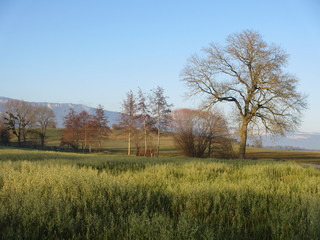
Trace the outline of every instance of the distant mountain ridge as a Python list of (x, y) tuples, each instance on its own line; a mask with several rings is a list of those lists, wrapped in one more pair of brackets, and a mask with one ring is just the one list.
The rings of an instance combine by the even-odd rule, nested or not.
[[(78, 113), (85, 110), (86, 111), (90, 114), (95, 114), (95, 108), (87, 106), (82, 104), (60, 103), (37, 102), (36, 102), (29, 102), (37, 106), (47, 106), (51, 109), (52, 109), (56, 117), (57, 127), (58, 128), (63, 128), (64, 126), (63, 124), (64, 118), (68, 113), (70, 110), (70, 108), (72, 108)], [(111, 127), (114, 124), (118, 123), (118, 120), (120, 116), (120, 114), (121, 113), (112, 111), (104, 110), (105, 114), (108, 118), (109, 123), (107, 124)], [(15, 99), (4, 97), (0, 97), (0, 112), (4, 111), (3, 110), (3, 106), (7, 101), (11, 100), (15, 100)]]

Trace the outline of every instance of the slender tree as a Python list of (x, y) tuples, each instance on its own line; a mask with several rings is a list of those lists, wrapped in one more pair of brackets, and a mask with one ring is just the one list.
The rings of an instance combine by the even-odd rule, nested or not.
[(162, 130), (166, 128), (169, 125), (170, 121), (170, 116), (172, 104), (168, 104), (167, 99), (168, 97), (164, 96), (164, 89), (158, 86), (157, 88), (151, 90), (152, 94), (150, 97), (151, 108), (153, 115), (153, 116), (156, 120), (157, 136), (157, 157), (159, 156), (160, 142), (160, 138)]
[[(138, 94), (138, 100), (137, 104), (138, 110), (138, 119), (142, 126), (143, 135), (144, 143), (144, 148), (143, 155), (146, 156), (148, 155), (148, 139), (149, 134), (154, 126), (154, 120), (150, 115), (150, 105), (147, 101), (146, 94), (141, 91), (143, 90), (139, 89)], [(149, 149), (150, 152), (152, 150), (150, 149)]]
[(128, 135), (128, 155), (131, 155), (131, 142), (133, 134), (136, 129), (137, 119), (137, 113), (138, 109), (135, 96), (133, 92), (131, 91), (127, 93), (126, 99), (123, 100), (122, 107), (122, 111), (120, 116), (120, 120), (119, 124), (124, 130)]
[(102, 148), (102, 141), (108, 138), (109, 132), (110, 132), (110, 128), (108, 126), (108, 119), (104, 112), (104, 109), (102, 105), (99, 105), (95, 110), (94, 122), (93, 123), (94, 126), (97, 131), (98, 147), (100, 151)]
[(98, 129), (94, 128), (94, 123), (93, 119), (94, 117), (84, 110), (78, 114), (79, 122), (80, 138), (81, 146), (82, 150), (87, 150), (91, 151), (91, 150), (95, 135), (98, 135), (96, 130)]
[(47, 129), (49, 127), (54, 127), (55, 125), (55, 116), (53, 110), (51, 109), (47, 106), (38, 106), (36, 107), (35, 108), (35, 121), (36, 127), (38, 127), (39, 128), (38, 133), (40, 137), (41, 142), (41, 146), (43, 146), (45, 145), (45, 141)]
[(293, 76), (284, 71), (287, 61), (288, 55), (276, 45), (266, 43), (258, 32), (246, 30), (240, 33), (230, 35), (227, 39), (227, 43), (224, 47), (213, 43), (208, 47), (203, 49), (204, 56), (193, 55), (189, 60), (182, 72), (182, 80), (189, 86), (191, 95), (205, 95), (204, 106), (208, 108), (220, 102), (227, 102), (232, 103), (239, 119), (240, 146), (239, 151), (240, 158), (245, 158), (248, 131), (249, 127), (254, 128), (258, 130), (263, 129), (274, 135), (283, 135), (287, 131), (291, 131), (296, 129), (300, 122), (302, 112), (306, 107), (306, 97), (297, 91), (298, 80)]
[(64, 127), (64, 132), (61, 138), (61, 144), (64, 145), (68, 145), (74, 149), (78, 149), (80, 144), (81, 135), (80, 118), (73, 108), (72, 107), (66, 116), (65, 115), (64, 121), (65, 129)]

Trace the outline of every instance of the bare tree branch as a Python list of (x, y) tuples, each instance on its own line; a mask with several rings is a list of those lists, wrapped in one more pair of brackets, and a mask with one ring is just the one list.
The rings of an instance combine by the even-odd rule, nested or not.
[(192, 95), (197, 95), (201, 94), (205, 96), (204, 102), (204, 106), (211, 107), (220, 102), (233, 102), (237, 108), (238, 114), (241, 118), (240, 127), (240, 157), (244, 158), (245, 155), (248, 127), (253, 128), (262, 129), (262, 126), (266, 131), (276, 135), (281, 135), (288, 131), (294, 130), (299, 124), (303, 110), (306, 109), (306, 97), (297, 91), (298, 80), (284, 71), (287, 61), (288, 56), (284, 51), (274, 44), (269, 44), (264, 41), (259, 33), (247, 30), (237, 34), (233, 34), (228, 37), (226, 46), (222, 47), (212, 43), (208, 47), (203, 49), (203, 58), (196, 55), (191, 57), (182, 72), (182, 80), (186, 83), (190, 90)]

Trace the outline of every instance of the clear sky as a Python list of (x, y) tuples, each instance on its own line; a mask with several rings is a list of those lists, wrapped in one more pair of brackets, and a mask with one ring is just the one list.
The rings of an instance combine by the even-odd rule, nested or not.
[(0, 96), (40, 102), (79, 103), (95, 107), (101, 103), (107, 110), (120, 111), (121, 102), (128, 90), (135, 90), (139, 87), (146, 91), (159, 85), (164, 88), (165, 93), (176, 108), (185, 107), (196, 107), (198, 100), (190, 100), (183, 97), (187, 89), (180, 79), (179, 75), (189, 56), (212, 42), (222, 43), (229, 34), (247, 29), (259, 31), (266, 41), (278, 44), (290, 54), (288, 71), (295, 74), (300, 80), (300, 90), (309, 95), (309, 108), (306, 112), (300, 131), (320, 132), (320, 0), (278, 0), (258, 1), (238, 0), (221, 1), (187, 0), (130, 0), (95, 1), (67, 0), (44, 1), (40, 0), (0, 0)]

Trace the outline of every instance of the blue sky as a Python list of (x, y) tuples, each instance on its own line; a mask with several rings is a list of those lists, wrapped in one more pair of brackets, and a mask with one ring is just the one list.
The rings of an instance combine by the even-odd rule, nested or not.
[(55, 102), (63, 103), (68, 102), (86, 104), (92, 106), (102, 105), (109, 110), (119, 111), (122, 100), (128, 90), (135, 90), (139, 87), (146, 91), (159, 85), (164, 88), (169, 100), (176, 108), (197, 106), (199, 99), (193, 100), (183, 98), (187, 88), (180, 80), (179, 75), (189, 56), (199, 51), (211, 42), (223, 43), (224, 39), (230, 34), (247, 29), (259, 31), (267, 42), (273, 42), (285, 49), (290, 55), (288, 71), (295, 74), (300, 80), (300, 90), (309, 95), (309, 108), (306, 112), (300, 131), (320, 132), (320, 79), (318, 71), (320, 67), (320, 0), (298, 0), (240, 1), (236, 0), (222, 1), (184, 0), (140, 1), (87, 1), (57, 0), (53, 1), (19, 0), (0, 0), (0, 96), (22, 99), (28, 101)]

